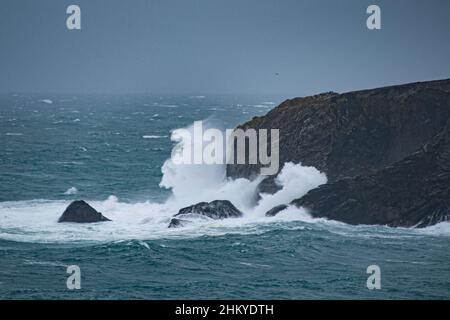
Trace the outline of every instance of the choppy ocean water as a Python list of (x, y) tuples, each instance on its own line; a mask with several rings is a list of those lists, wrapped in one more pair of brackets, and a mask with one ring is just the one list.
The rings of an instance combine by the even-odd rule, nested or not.
[[(245, 199), (250, 198), (253, 185), (247, 181), (225, 181), (222, 169), (188, 168), (178, 171), (164, 165), (175, 144), (170, 138), (172, 130), (190, 126), (194, 120), (206, 120), (210, 125), (224, 129), (230, 128), (255, 116), (264, 114), (281, 101), (280, 97), (103, 95), (0, 95), (0, 299), (60, 298), (69, 299), (170, 299), (233, 298), (266, 299), (393, 298), (450, 299), (450, 224), (446, 223), (421, 230), (391, 228), (379, 226), (350, 226), (336, 222), (309, 218), (305, 212), (292, 210), (273, 218), (264, 218), (259, 210), (247, 207)], [(245, 212), (244, 218), (219, 221), (200, 221), (181, 229), (167, 229), (170, 218), (182, 205), (215, 198), (229, 198)], [(73, 199), (84, 199), (114, 221), (92, 225), (56, 224), (57, 218)], [(81, 290), (67, 290), (67, 265), (79, 265), (82, 274)], [(381, 267), (381, 290), (368, 290), (366, 268), (375, 264)], [(296, 179), (308, 178), (307, 172), (302, 168)], [(161, 180), (176, 191), (160, 187)], [(267, 198), (264, 207), (277, 199)], [(278, 197), (289, 197), (286, 192)]]

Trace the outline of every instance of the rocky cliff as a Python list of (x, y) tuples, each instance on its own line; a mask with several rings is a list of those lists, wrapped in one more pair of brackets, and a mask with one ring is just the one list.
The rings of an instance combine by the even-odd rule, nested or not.
[[(309, 97), (287, 100), (264, 116), (254, 118), (239, 128), (269, 129), (277, 127), (280, 131), (280, 164), (290, 161), (317, 168), (327, 174), (328, 183), (313, 190), (301, 198), (293, 201), (291, 205), (306, 207), (314, 217), (323, 217), (352, 224), (379, 224), (392, 226), (423, 227), (450, 219), (450, 79), (417, 83), (339, 94), (331, 92)], [(228, 165), (227, 175), (234, 178), (241, 177), (251, 178), (259, 172), (259, 165)], [(263, 192), (273, 192), (277, 190), (272, 177), (268, 177), (259, 188)], [(271, 209), (266, 215), (273, 216), (287, 207), (283, 205)]]
[[(353, 177), (384, 168), (412, 154), (428, 142), (441, 131), (450, 115), (450, 79), (408, 84), (340, 94), (330, 92), (308, 97), (287, 100), (264, 116), (255, 118), (239, 127), (243, 129), (251, 128), (258, 129), (280, 129), (280, 164), (291, 161), (308, 166), (313, 166), (327, 174), (330, 183), (345, 178)], [(227, 175), (234, 178), (243, 177), (250, 178), (259, 173), (259, 165), (227, 165)], [(261, 191), (274, 192), (276, 188), (272, 179), (268, 178), (261, 184)]]

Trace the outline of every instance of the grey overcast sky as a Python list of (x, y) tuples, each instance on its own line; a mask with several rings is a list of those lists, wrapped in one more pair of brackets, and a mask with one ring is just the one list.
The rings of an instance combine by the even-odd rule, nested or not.
[[(340, 92), (407, 82), (450, 78), (450, 0), (444, 0), (258, 0), (0, 0), (0, 92), (97, 93), (229, 93), (306, 95), (332, 90)], [(66, 27), (66, 7), (74, 3), (81, 7), (82, 31), (69, 31)], [(369, 4), (379, 4), (382, 15), (382, 30), (371, 31), (366, 28), (366, 10)]]

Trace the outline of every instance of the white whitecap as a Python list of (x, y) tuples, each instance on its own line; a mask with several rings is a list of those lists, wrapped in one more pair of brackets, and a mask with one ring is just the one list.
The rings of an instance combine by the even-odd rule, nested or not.
[(22, 136), (25, 134), (21, 133), (11, 133), (9, 132), (4, 135), (9, 136)]
[(157, 139), (166, 138), (169, 136), (165, 135), (143, 135), (142, 138), (147, 139)]
[(79, 192), (77, 188), (73, 187), (71, 187), (65, 192), (63, 193), (66, 195), (71, 195), (78, 194), (78, 192)]

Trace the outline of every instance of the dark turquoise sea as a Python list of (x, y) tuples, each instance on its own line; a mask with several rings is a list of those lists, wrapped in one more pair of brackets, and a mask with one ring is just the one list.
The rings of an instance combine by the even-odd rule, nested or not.
[[(175, 129), (191, 127), (193, 121), (202, 120), (209, 127), (226, 129), (265, 113), (287, 97), (260, 96), (106, 95), (65, 95), (7, 94), (0, 97), (0, 299), (334, 299), (450, 299), (450, 223), (444, 223), (421, 230), (370, 226), (351, 226), (338, 222), (310, 218), (305, 211), (290, 209), (274, 218), (265, 218), (262, 210), (313, 187), (320, 176), (314, 169), (292, 164), (279, 179), (284, 189), (278, 195), (263, 197), (258, 204), (252, 203), (256, 183), (242, 179), (232, 181), (225, 178), (223, 166), (185, 166), (177, 169), (168, 159), (179, 144), (171, 138)], [(243, 218), (219, 221), (201, 220), (179, 229), (167, 229), (170, 219), (182, 206), (213, 199), (229, 199), (245, 213)], [(114, 221), (87, 225), (57, 223), (58, 218), (70, 202), (82, 198)], [(75, 264), (81, 269), (81, 290), (71, 290), (66, 287), (67, 268)], [(366, 268), (375, 264), (381, 269), (381, 290), (368, 290)]]

